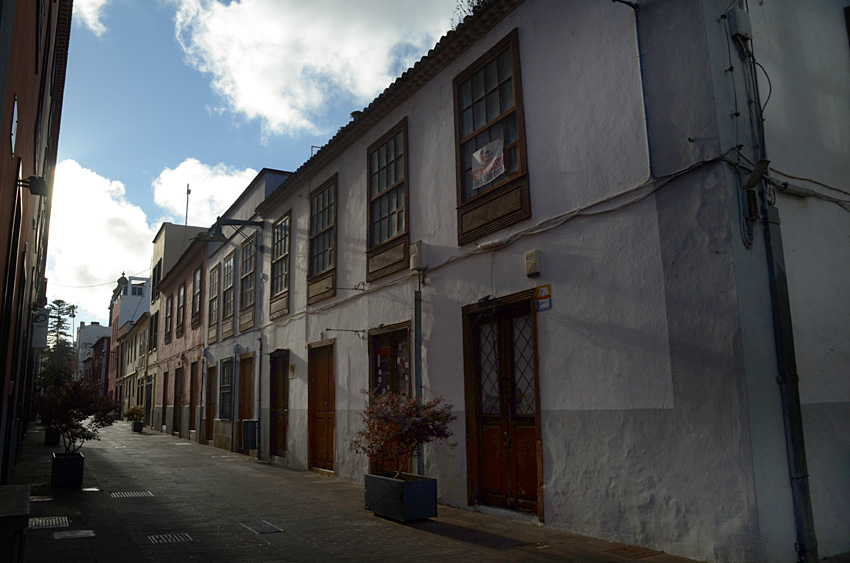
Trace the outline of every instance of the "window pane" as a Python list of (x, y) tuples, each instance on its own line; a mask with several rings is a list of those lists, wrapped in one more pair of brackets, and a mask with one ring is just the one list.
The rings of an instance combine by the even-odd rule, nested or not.
[(472, 86), (472, 97), (473, 101), (476, 101), (483, 97), (485, 93), (483, 71), (479, 71), (473, 75), (471, 80)]
[(387, 186), (387, 168), (382, 168), (379, 173), (379, 192), (384, 190)]
[(395, 146), (394, 139), (392, 139), (386, 143), (387, 151), (387, 161), (389, 162), (395, 159)]
[(510, 173), (515, 172), (518, 168), (517, 150), (516, 147), (512, 147), (507, 151), (506, 166), (507, 172)]
[(401, 180), (404, 176), (404, 157), (400, 156), (395, 163), (395, 173), (396, 179)]
[(374, 173), (377, 171), (378, 167), (378, 155), (377, 151), (376, 151), (371, 154), (371, 172)]
[(384, 167), (386, 164), (387, 157), (386, 156), (386, 147), (385, 145), (380, 147), (378, 151), (379, 155), (379, 167)]
[(510, 50), (506, 50), (499, 55), (497, 65), (498, 63), (498, 78), (499, 82), (503, 82), (506, 78), (510, 77), (512, 73), (511, 68), (511, 57)]
[(500, 112), (503, 112), (510, 108), (514, 105), (513, 94), (513, 89), (512, 80), (509, 80), (500, 86), (499, 92), (500, 102)]
[(473, 132), (473, 112), (471, 108), (469, 108), (462, 112), (460, 119), (460, 123), (461, 137), (465, 137)]
[(458, 97), (459, 109), (463, 110), (470, 106), (472, 102), (471, 87), (471, 81), (467, 81), (460, 85), (458, 92)]
[(498, 117), (500, 113), (499, 98), (498, 91), (494, 90), (486, 96), (486, 115), (487, 123)]
[(395, 143), (395, 153), (400, 156), (403, 155), (403, 138), (402, 131), (396, 134), (394, 141)]
[(517, 141), (518, 135), (518, 130), (517, 126), (516, 113), (513, 113), (504, 119), (502, 123), (504, 124), (504, 132), (505, 144), (508, 145)]
[(483, 99), (475, 103), (473, 107), (473, 125), (476, 130), (482, 127), (486, 124), (486, 118), (485, 103)]
[(497, 87), (498, 83), (496, 64), (495, 60), (486, 65), (484, 69), (484, 75), (485, 91), (489, 92), (493, 90)]

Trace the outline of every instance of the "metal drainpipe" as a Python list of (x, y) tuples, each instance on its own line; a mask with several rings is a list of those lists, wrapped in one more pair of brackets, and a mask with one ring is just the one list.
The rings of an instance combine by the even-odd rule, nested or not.
[(262, 389), (262, 357), (263, 347), (262, 338), (261, 334), (258, 338), (259, 345), (258, 358), (258, 399), (257, 416), (256, 435), (257, 455), (256, 459), (261, 460), (261, 443), (260, 438), (261, 434), (260, 430), (261, 424)]
[[(423, 398), (422, 381), (422, 315), (421, 306), (422, 302), (421, 295), (421, 271), (417, 276), (419, 282), (419, 286), (415, 293), (414, 324), (414, 375), (415, 395), (417, 402), (421, 403)], [(424, 462), (421, 445), (416, 455), (417, 463), (417, 475), (424, 475)]]
[(231, 414), (231, 452), (234, 452), (235, 442), (235, 419), (236, 415), (235, 408), (236, 391), (238, 386), (234, 384), (234, 380), (237, 380), (236, 373), (236, 369), (238, 366), (238, 355), (234, 348), (233, 362), (231, 366)]
[(786, 442), (786, 450), (792, 495), (797, 541), (795, 545), (800, 563), (818, 562), (817, 543), (811, 503), (800, 399), (788, 288), (781, 236), (779, 214), (776, 206), (766, 205), (765, 235), (777, 360), (779, 373), (777, 381), (780, 387)]

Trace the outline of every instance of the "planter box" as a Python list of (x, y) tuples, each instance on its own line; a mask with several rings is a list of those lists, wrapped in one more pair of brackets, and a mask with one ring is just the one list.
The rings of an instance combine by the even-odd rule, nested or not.
[(381, 516), (404, 522), (425, 519), (437, 516), (437, 487), (435, 479), (403, 473), (399, 479), (393, 478), (394, 472), (389, 473), (369, 474), (365, 475), (365, 508)]
[(139, 433), (143, 431), (144, 423), (143, 421), (132, 421), (132, 431), (135, 432)]
[(83, 454), (78, 452), (70, 454), (53, 452), (53, 456), (51, 472), (51, 488), (78, 488), (82, 486), (83, 479), (84, 459)]

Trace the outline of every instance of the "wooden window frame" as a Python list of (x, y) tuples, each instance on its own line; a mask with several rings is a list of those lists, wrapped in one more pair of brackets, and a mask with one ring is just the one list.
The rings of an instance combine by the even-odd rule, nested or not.
[[(453, 96), (455, 127), (456, 176), (458, 231), (458, 244), (463, 245), (479, 239), (498, 230), (531, 217), (531, 206), (528, 177), (526, 139), (523, 107), (518, 30), (516, 28), (456, 77), (453, 82)], [(517, 139), (514, 145), (517, 151), (517, 169), (481, 192), (464, 199), (463, 180), (465, 174), (461, 146), (508, 118), (515, 113), (517, 125)], [(461, 120), (459, 103), (460, 87), (505, 51), (511, 53), (511, 77), (513, 88), (513, 105), (465, 136), (461, 137)], [(508, 146), (504, 152), (507, 160)]]
[[(234, 285), (235, 271), (235, 256), (234, 252), (230, 252), (225, 258), (222, 264), (222, 306), (221, 310), (223, 322), (234, 317), (235, 302)], [(228, 262), (229, 264), (230, 273), (228, 274)], [(230, 291), (230, 297), (228, 300), (228, 291)]]
[(193, 272), (192, 293), (191, 322), (191, 326), (194, 330), (200, 323), (201, 311), (202, 285), (203, 280), (202, 275), (202, 266), (198, 266), (198, 268)]
[(165, 314), (164, 321), (165, 325), (164, 338), (165, 343), (171, 342), (173, 314), (172, 316), (173, 300), (173, 295), (168, 295), (165, 300)]
[[(409, 263), (410, 217), (409, 176), (409, 162), (407, 118), (406, 116), (367, 149), (366, 160), (367, 179), (366, 186), (367, 208), (367, 281), (372, 281), (384, 276), (407, 268)], [(392, 236), (378, 242), (373, 238), (373, 224), (376, 220), (373, 211), (373, 205), (385, 197), (389, 197), (390, 192), (400, 188), (404, 202), (402, 212), (404, 227)], [(400, 132), (402, 137), (401, 145), (402, 173), (393, 183), (388, 185), (377, 195), (372, 195), (373, 176), (379, 176), (380, 171), (386, 168), (375, 162), (380, 150), (391, 140), (395, 138)]]
[[(291, 277), (292, 214), (290, 209), (274, 225), (272, 231), (272, 255), (269, 314), (272, 320), (289, 314), (290, 310), (289, 301)], [(277, 282), (279, 278), (283, 278), (280, 289), (276, 291)], [(283, 272), (279, 273), (277, 268), (283, 268)]]
[[(222, 360), (219, 371), (218, 400), (218, 418), (222, 420), (232, 420), (233, 416), (233, 390), (234, 368), (235, 361), (231, 358)], [(229, 375), (229, 382), (225, 384), (225, 375)], [(223, 400), (226, 394), (228, 401)]]
[[(337, 218), (338, 214), (338, 175), (336, 173), (309, 194), (309, 236), (308, 249), (307, 304), (309, 305), (336, 295), (337, 236), (338, 232)], [(332, 220), (319, 232), (314, 232), (313, 225), (314, 221), (313, 200), (324, 191), (330, 189), (333, 196)], [(314, 239), (326, 233), (332, 229), (333, 233), (330, 249), (331, 253), (330, 266), (319, 272), (313, 272), (312, 248)]]
[(186, 287), (185, 282), (178, 287), (177, 297), (176, 316), (175, 326), (176, 324), (176, 337), (182, 337), (185, 317), (185, 297)]
[(219, 279), (220, 265), (216, 264), (209, 272), (208, 319), (208, 326), (212, 327), (216, 325), (218, 321), (219, 312), (219, 287), (220, 281)]
[(256, 233), (252, 233), (242, 243), (240, 247), (240, 280), (239, 325), (240, 332), (250, 329), (254, 326), (254, 312), (256, 301), (256, 284), (257, 278), (256, 274), (258, 257), (256, 241)]

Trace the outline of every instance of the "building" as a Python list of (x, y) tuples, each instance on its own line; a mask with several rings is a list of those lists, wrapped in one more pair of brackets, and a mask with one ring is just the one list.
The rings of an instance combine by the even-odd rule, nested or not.
[(204, 437), (216, 446), (234, 451), (256, 450), (256, 428), (249, 423), (248, 441), (243, 441), (243, 421), (261, 420), (259, 399), (263, 391), (260, 374), (264, 349), (260, 329), (268, 318), (266, 309), (260, 306), (268, 286), (262, 275), (271, 247), (263, 241), (265, 225), (255, 211), (256, 207), (289, 177), (289, 172), (263, 168), (213, 227), (211, 240), (220, 242), (210, 245), (206, 304), (208, 329), (206, 334), (207, 358), (206, 368), (207, 390), (204, 415)]
[(102, 395), (104, 396), (108, 395), (108, 379), (110, 359), (110, 342), (111, 336), (104, 336), (97, 340), (91, 348), (91, 375), (92, 381), (98, 382), (100, 386)]
[(75, 346), (75, 356), (77, 364), (74, 375), (75, 379), (83, 378), (83, 365), (85, 358), (90, 357), (90, 350), (96, 341), (102, 337), (107, 336), (111, 334), (111, 329), (107, 326), (101, 326), (96, 320), (88, 325), (82, 321), (76, 331)]
[(125, 404), (125, 391), (122, 386), (126, 368), (129, 351), (126, 336), (143, 316), (149, 314), (150, 286), (150, 278), (132, 276), (128, 278), (122, 274), (117, 283), (110, 301), (109, 310), (111, 334), (110, 339), (111, 349), (109, 353), (113, 356), (113, 361), (109, 362), (109, 369), (107, 381), (107, 393), (121, 404)]
[(206, 232), (206, 228), (202, 227), (178, 225), (166, 222), (161, 226), (153, 240), (152, 271), (152, 286), (150, 298), (150, 309), (146, 387), (151, 390), (146, 395), (146, 408), (145, 424), (150, 425), (157, 429), (161, 428), (161, 422), (153, 423), (153, 406), (157, 401), (161, 406), (162, 400), (153, 398), (162, 382), (158, 377), (158, 348), (162, 338), (160, 329), (162, 322), (160, 311), (162, 304), (160, 297), (159, 282), (171, 269), (196, 236)]
[(129, 321), (126, 328), (119, 337), (119, 357), (123, 358), (123, 366), (120, 380), (116, 386), (120, 391), (117, 395), (121, 404), (122, 412), (133, 406), (144, 406), (146, 401), (145, 386), (147, 370), (148, 346), (149, 313), (145, 312), (137, 321)]
[(162, 321), (158, 350), (156, 403), (153, 414), (153, 427), (180, 436), (198, 441), (201, 414), (202, 376), (204, 365), (204, 345), (206, 333), (205, 294), (208, 249), (207, 242), (195, 239), (158, 284)]
[(62, 110), (63, 94), (71, 26), (72, 0), (36, 3), (10, 0), (0, 4), (0, 105), (3, 115), (0, 129), (5, 145), (0, 164), (0, 305), (0, 360), (4, 389), (0, 419), (0, 484), (4, 484), (15, 462), (15, 453), (26, 428), (34, 379), (33, 359), (30, 347), (32, 316), (35, 310), (46, 305), (46, 256), (54, 174)]
[[(553, 527), (710, 561), (808, 561), (850, 550), (850, 509), (847, 504), (850, 446), (840, 428), (849, 427), (850, 297), (842, 286), (850, 260), (848, 208), (850, 63), (845, 2), (749, 5), (732, 2), (571, 2), (494, 0), (483, 4), (256, 207), (263, 226), (262, 273), (269, 281), (256, 291), (262, 338), (238, 343), (223, 330), (207, 340), (216, 354), (218, 425), (224, 401), (243, 409), (233, 420), (260, 415), (260, 456), (297, 468), (310, 468), (360, 482), (370, 463), (348, 447), (359, 425), (363, 389), (391, 388), (424, 397), (443, 396), (457, 409), (456, 449), (428, 448), (417, 470), (439, 479), (440, 500), (452, 505), (512, 510)], [(234, 265), (232, 277), (209, 293), (216, 300), (239, 279)]]

